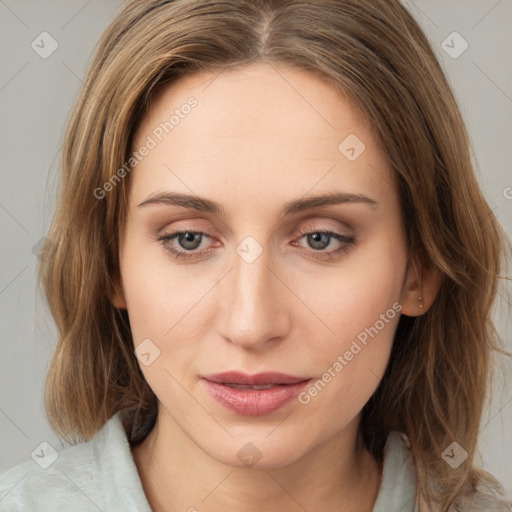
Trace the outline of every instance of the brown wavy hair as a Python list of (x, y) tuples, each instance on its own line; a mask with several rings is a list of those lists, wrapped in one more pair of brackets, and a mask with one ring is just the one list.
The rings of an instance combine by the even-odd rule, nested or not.
[[(174, 0), (132, 0), (125, 3), (101, 37), (67, 127), (62, 151), (58, 201), (40, 261), (38, 276), (60, 335), (46, 381), (45, 402), (49, 422), (62, 439), (72, 443), (88, 440), (119, 410), (132, 445), (142, 441), (155, 423), (158, 401), (143, 377), (136, 359), (127, 312), (114, 307), (111, 301), (119, 273), (118, 248), (128, 210), (129, 173), (101, 200), (94, 194), (129, 160), (134, 133), (157, 86), (198, 70), (219, 71), (258, 62), (280, 63), (321, 75), (340, 91), (350, 95), (370, 121), (387, 152), (398, 185), (411, 258), (440, 271), (443, 282), (433, 306), (421, 317), (400, 317), (389, 364), (378, 389), (364, 408), (359, 437), (378, 462), (383, 460), (383, 447), (391, 429), (406, 433), (415, 462), (418, 485), (417, 499), (448, 508), (456, 497), (473, 492), (480, 478), (492, 479), (473, 464), (481, 419), (491, 379), (492, 357), (496, 351), (505, 353), (490, 317), (508, 247), (507, 239), (481, 191), (474, 173), (470, 140), (453, 93), (426, 36), (409, 12), (396, 0), (315, 0), (307, 3), (288, 0)], [(443, 450), (455, 440), (468, 452), (468, 460), (453, 470), (441, 457)]]

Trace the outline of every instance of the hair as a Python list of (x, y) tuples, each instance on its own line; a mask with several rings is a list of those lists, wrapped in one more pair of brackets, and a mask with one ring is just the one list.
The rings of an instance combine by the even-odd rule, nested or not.
[[(439, 271), (443, 281), (432, 307), (419, 317), (400, 316), (389, 363), (380, 385), (363, 409), (358, 438), (378, 461), (382, 461), (386, 439), (392, 429), (406, 434), (415, 463), (418, 485), (417, 500), (440, 505), (444, 511), (459, 497), (475, 491), (477, 481), (493, 478), (474, 465), (480, 423), (491, 378), (493, 352), (506, 353), (490, 317), (507, 251), (506, 236), (485, 199), (474, 174), (470, 140), (454, 95), (426, 36), (409, 12), (396, 0), (314, 0), (306, 3), (287, 0), (174, 0), (132, 0), (125, 3), (101, 37), (68, 124), (62, 151), (58, 200), (38, 269), (38, 276), (60, 334), (45, 384), (45, 407), (51, 427), (69, 443), (89, 440), (119, 410), (131, 444), (142, 441), (156, 422), (158, 400), (144, 379), (135, 355), (127, 311), (113, 306), (111, 299), (119, 272), (118, 249), (128, 211), (129, 173), (100, 200), (95, 194), (129, 159), (135, 131), (157, 87), (196, 71), (220, 72), (258, 62), (290, 66), (322, 76), (342, 94), (348, 94), (367, 117), (385, 148), (399, 191), (411, 259)], [(468, 452), (468, 460), (453, 470), (440, 456), (444, 449), (455, 440)]]

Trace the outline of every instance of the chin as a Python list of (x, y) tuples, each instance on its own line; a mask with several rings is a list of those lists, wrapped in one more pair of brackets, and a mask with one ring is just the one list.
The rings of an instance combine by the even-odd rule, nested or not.
[[(308, 452), (309, 448), (305, 445), (304, 438), (293, 439), (289, 436), (280, 437), (274, 433), (269, 436), (266, 428), (265, 432), (259, 435), (247, 435), (231, 438), (226, 443), (217, 443), (212, 446), (199, 445), (209, 456), (226, 465), (241, 469), (273, 469), (287, 466), (294, 463)], [(275, 435), (274, 439), (270, 438)]]

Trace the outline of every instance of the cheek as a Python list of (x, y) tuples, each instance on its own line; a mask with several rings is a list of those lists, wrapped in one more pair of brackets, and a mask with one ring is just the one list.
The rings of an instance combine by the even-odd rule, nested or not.
[(336, 287), (332, 282), (326, 293), (308, 297), (314, 309), (320, 312), (319, 318), (306, 323), (308, 332), (305, 338), (310, 340), (309, 351), (315, 361), (315, 367), (322, 372), (329, 370), (337, 376), (335, 387), (339, 385), (348, 391), (354, 386), (360, 387), (362, 382), (377, 385), (387, 365), (395, 331), (400, 317), (399, 288), (388, 282), (382, 283), (373, 279), (366, 283), (362, 283), (353, 276), (338, 282)]
[(136, 349), (144, 340), (150, 340), (156, 346), (155, 351), (160, 354), (149, 367), (141, 363), (141, 368), (150, 386), (162, 379), (166, 380), (170, 378), (164, 369), (181, 368), (188, 368), (197, 354), (200, 341), (204, 339), (211, 315), (209, 310), (211, 302), (206, 296), (214, 281), (210, 278), (202, 279), (191, 270), (185, 271), (169, 260), (163, 248), (157, 243), (151, 244), (134, 236), (126, 242), (126, 249), (121, 264), (124, 290), (133, 340)]
[(131, 233), (126, 240), (120, 260), (123, 286), (133, 339), (136, 346), (145, 338), (158, 340), (170, 327), (169, 312), (173, 310), (173, 302), (177, 302), (176, 293), (169, 294), (169, 277), (162, 274), (163, 269), (158, 252), (161, 248), (156, 244), (154, 249), (149, 242)]
[(407, 255), (398, 242), (395, 247), (387, 243), (384, 236), (382, 240), (378, 240), (348, 257), (331, 270), (303, 276), (297, 282), (296, 292), (313, 313), (311, 317), (316, 331), (323, 334), (326, 343), (323, 345), (328, 353), (333, 344), (341, 348), (359, 335), (364, 329), (374, 325), (389, 310), (385, 319), (390, 321), (394, 318), (401, 295)]
[(306, 280), (299, 291), (318, 316), (309, 327), (310, 351), (315, 367), (319, 370), (317, 383), (304, 396), (304, 402), (331, 407), (339, 412), (340, 421), (351, 417), (360, 410), (378, 386), (388, 363), (394, 336), (401, 313), (400, 297), (406, 262), (406, 254), (400, 242), (394, 245), (386, 243), (386, 237), (358, 252), (357, 257), (348, 258), (329, 275), (316, 280), (313, 288), (311, 280)]
[(135, 344), (139, 343), (141, 338), (160, 338), (165, 329), (165, 325), (169, 323), (170, 318), (165, 314), (165, 310), (172, 306), (173, 297), (164, 292), (164, 280), (159, 278), (153, 274), (135, 266), (130, 271), (129, 278), (124, 280), (125, 293), (132, 332)]
[[(312, 342), (309, 347), (309, 353), (311, 368), (317, 370), (315, 379), (298, 398), (300, 403), (304, 405), (304, 413), (313, 424), (313, 419), (327, 414), (331, 421), (329, 428), (333, 433), (344, 427), (360, 412), (377, 388), (383, 376), (389, 360), (395, 332), (400, 316), (401, 306), (398, 301), (392, 302), (389, 293), (371, 293), (365, 288), (360, 288), (355, 296), (350, 293), (346, 301), (338, 300), (339, 307), (327, 321), (336, 334), (329, 333), (325, 336), (315, 335), (313, 328), (310, 332)], [(330, 308), (335, 308), (331, 302)]]

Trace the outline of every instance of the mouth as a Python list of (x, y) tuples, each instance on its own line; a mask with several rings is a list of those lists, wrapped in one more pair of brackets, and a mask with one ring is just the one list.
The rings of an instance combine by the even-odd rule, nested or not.
[(235, 385), (255, 387), (256, 386), (263, 386), (286, 385), (299, 383), (310, 379), (307, 377), (298, 377), (276, 372), (268, 372), (251, 375), (245, 374), (241, 372), (223, 372), (225, 373), (213, 374), (204, 376), (203, 378), (211, 382), (227, 385)]
[(222, 384), (222, 385), (238, 389), (251, 389), (256, 390), (269, 389), (275, 387), (273, 386), (278, 386), (287, 385), (285, 384), (277, 384), (279, 383), (272, 384), (274, 383), (263, 385), (253, 385), (253, 386), (241, 384), (233, 383), (219, 383)]
[(226, 372), (226, 373), (207, 375), (201, 378), (210, 394), (222, 405), (231, 411), (241, 415), (252, 416), (263, 416), (276, 411), (291, 401), (307, 384), (312, 378), (298, 377), (275, 372), (260, 373), (252, 376), (239, 372)]

